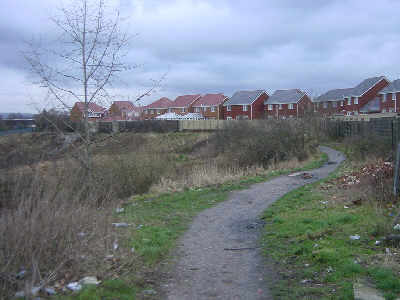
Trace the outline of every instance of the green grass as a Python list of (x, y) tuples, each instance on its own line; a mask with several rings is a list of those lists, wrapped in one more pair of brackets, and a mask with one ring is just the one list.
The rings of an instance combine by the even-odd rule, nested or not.
[[(400, 294), (400, 281), (389, 268), (373, 268), (368, 265), (370, 260), (379, 253), (384, 252), (384, 246), (374, 246), (376, 229), (383, 222), (390, 222), (389, 216), (382, 216), (381, 212), (372, 205), (352, 206), (345, 210), (342, 204), (336, 203), (330, 198), (319, 192), (318, 188), (321, 182), (316, 182), (293, 191), (280, 198), (265, 211), (263, 217), (267, 223), (261, 243), (264, 254), (273, 258), (283, 279), (273, 287), (274, 296), (278, 299), (311, 298), (319, 298), (352, 299), (352, 281), (359, 277), (368, 277), (376, 283), (378, 288), (383, 290), (389, 294)], [(314, 284), (301, 284), (300, 280), (311, 279)], [(348, 237), (356, 234), (360, 235), (360, 240), (352, 240)], [(338, 177), (339, 171), (329, 177)], [(321, 202), (328, 201), (327, 205)], [(343, 165), (342, 170), (347, 167)]]
[[(268, 172), (255, 176), (244, 177), (239, 180), (230, 181), (220, 185), (189, 189), (179, 192), (172, 192), (159, 195), (149, 194), (133, 197), (125, 208), (125, 212), (117, 215), (120, 221), (134, 224), (121, 230), (129, 230), (130, 239), (123, 246), (133, 250), (147, 270), (156, 270), (159, 263), (168, 257), (172, 250), (176, 247), (178, 238), (183, 234), (197, 213), (226, 200), (229, 191), (246, 188), (252, 184), (262, 182), (286, 173), (312, 169), (320, 167), (326, 162), (328, 157), (325, 153), (319, 153), (315, 160), (306, 164), (301, 168), (281, 170)], [(145, 287), (134, 280), (127, 280), (128, 284), (118, 279), (116, 284), (121, 286), (121, 290), (110, 290), (109, 286), (114, 280), (107, 281), (106, 285), (102, 284), (98, 287), (90, 287), (73, 295), (80, 299), (126, 299), (122, 291), (128, 292), (126, 285), (132, 286), (127, 298), (135, 300), (135, 292), (140, 295)], [(108, 296), (115, 292), (120, 292), (122, 296)], [(149, 288), (156, 288), (153, 284)], [(170, 137), (177, 138), (176, 134)]]

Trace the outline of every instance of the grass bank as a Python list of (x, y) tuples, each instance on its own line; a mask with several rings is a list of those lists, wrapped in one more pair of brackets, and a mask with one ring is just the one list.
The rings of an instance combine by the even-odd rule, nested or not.
[(262, 182), (285, 173), (317, 168), (323, 165), (327, 160), (327, 155), (319, 152), (314, 159), (297, 168), (263, 172), (255, 176), (250, 176), (217, 185), (188, 189), (178, 192), (173, 192), (161, 194), (149, 194), (134, 197), (123, 205), (124, 211), (116, 215), (116, 222), (123, 222), (131, 225), (117, 229), (124, 238), (119, 243), (119, 251), (125, 251), (127, 256), (131, 256), (130, 261), (137, 261), (131, 268), (124, 268), (124, 273), (118, 273), (118, 270), (113, 270), (118, 278), (114, 280), (107, 280), (98, 287), (86, 287), (81, 291), (68, 296), (57, 296), (57, 299), (136, 299), (153, 299), (157, 290), (157, 283), (163, 276), (163, 263), (176, 246), (178, 238), (183, 234), (197, 213), (225, 200), (229, 191), (245, 188), (252, 184)]
[[(366, 167), (362, 167), (367, 161), (360, 162), (351, 154), (357, 152), (347, 145), (337, 144), (336, 149), (344, 149), (350, 158), (333, 174), (325, 180), (302, 187), (283, 196), (270, 206), (264, 213), (263, 217), (267, 223), (262, 241), (262, 248), (266, 256), (271, 257), (274, 262), (279, 278), (274, 284), (272, 290), (275, 299), (353, 299), (353, 283), (360, 278), (376, 285), (388, 300), (400, 296), (399, 262), (396, 245), (386, 244), (374, 245), (380, 238), (396, 232), (393, 227), (399, 220), (396, 199), (381, 195), (381, 191), (391, 188), (375, 181), (362, 179), (360, 183), (343, 184), (344, 178), (352, 181), (352, 177), (345, 177), (346, 175), (364, 178), (362, 173)], [(380, 177), (377, 173), (370, 178)], [(360, 239), (350, 239), (356, 235)]]

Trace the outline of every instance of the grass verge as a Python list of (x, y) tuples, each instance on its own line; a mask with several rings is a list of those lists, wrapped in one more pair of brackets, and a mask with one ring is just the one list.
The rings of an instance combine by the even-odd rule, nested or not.
[[(354, 205), (341, 202), (335, 191), (324, 192), (321, 188), (327, 181), (339, 177), (349, 166), (345, 162), (335, 173), (325, 180), (304, 186), (283, 196), (270, 206), (264, 213), (263, 217), (267, 223), (264, 235), (261, 242), (263, 251), (268, 257), (272, 257), (280, 278), (273, 286), (272, 292), (275, 299), (353, 299), (353, 282), (359, 278), (366, 278), (376, 284), (377, 288), (382, 290), (387, 298), (391, 299), (400, 294), (400, 281), (398, 277), (398, 264), (395, 256), (391, 255), (395, 250), (382, 245), (376, 246), (375, 242), (379, 236), (379, 228), (381, 223), (391, 223), (390, 211), (383, 208), (377, 208), (376, 203), (367, 202), (362, 205)], [(357, 241), (349, 238), (356, 235), (360, 236)]]
[(162, 276), (160, 262), (164, 261), (176, 246), (178, 238), (183, 234), (197, 213), (225, 200), (229, 191), (245, 188), (252, 184), (262, 182), (286, 173), (312, 169), (320, 167), (326, 162), (328, 157), (325, 153), (319, 153), (314, 160), (298, 168), (265, 172), (258, 175), (227, 182), (223, 184), (192, 189), (187, 189), (181, 192), (174, 192), (157, 195), (149, 194), (134, 197), (124, 205), (124, 212), (117, 215), (118, 221), (132, 224), (127, 227), (120, 228), (127, 237), (120, 247), (128, 250), (129, 255), (136, 255), (142, 268), (123, 273), (118, 279), (105, 281), (96, 288), (92, 287), (86, 287), (82, 290), (72, 295), (57, 296), (57, 299), (79, 299), (83, 300), (112, 299), (138, 299), (154, 298), (153, 292), (157, 292), (157, 283)]

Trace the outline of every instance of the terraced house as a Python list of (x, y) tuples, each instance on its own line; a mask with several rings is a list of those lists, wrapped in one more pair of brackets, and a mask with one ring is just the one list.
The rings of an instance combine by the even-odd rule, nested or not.
[(344, 114), (344, 99), (350, 95), (352, 88), (345, 88), (343, 89), (334, 89), (327, 92), (317, 97), (312, 100), (313, 102), (314, 112), (321, 114), (323, 116), (329, 116), (341, 114)]
[(388, 113), (392, 112), (395, 113), (399, 113), (400, 109), (400, 79), (396, 79), (379, 92), (380, 112), (383, 113)]
[(194, 113), (198, 113), (202, 115), (204, 119), (215, 119), (217, 120), (224, 119), (223, 110), (223, 105), (227, 100), (229, 98), (222, 93), (216, 94), (207, 94), (205, 95), (193, 104), (193, 109)]
[(269, 98), (269, 94), (263, 90), (255, 90), (253, 91), (241, 91), (237, 92), (223, 104), (223, 112), (225, 120), (240, 119), (262, 119), (264, 116), (264, 102)]
[(287, 90), (278, 90), (273, 93), (264, 103), (265, 107), (265, 115), (269, 118), (273, 117), (280, 118), (296, 118), (303, 117), (307, 110), (311, 109), (311, 98), (304, 92), (298, 89), (291, 89)]
[(175, 113), (182, 116), (187, 114), (188, 113), (193, 113), (193, 104), (203, 97), (199, 94), (194, 94), (196, 95), (185, 95), (179, 96), (173, 101), (169, 104), (168, 108), (168, 112), (171, 113)]
[[(99, 122), (105, 117), (107, 109), (93, 102), (89, 102), (91, 103), (88, 103), (88, 117), (90, 122)], [(76, 102), (71, 110), (70, 118), (71, 122), (78, 123), (82, 121), (86, 115), (85, 108), (85, 103), (83, 102)]]
[(172, 102), (173, 101), (166, 97), (162, 97), (156, 101), (144, 107), (142, 113), (142, 118), (145, 119), (153, 119), (160, 115), (165, 114), (167, 111), (169, 106)]

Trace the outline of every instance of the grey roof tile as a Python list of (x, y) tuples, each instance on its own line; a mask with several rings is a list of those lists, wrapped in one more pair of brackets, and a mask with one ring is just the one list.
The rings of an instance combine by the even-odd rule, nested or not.
[(378, 97), (376, 97), (370, 101), (359, 110), (359, 112), (363, 113), (367, 113), (378, 112), (380, 111), (380, 98)]
[(382, 76), (379, 76), (377, 77), (369, 78), (364, 80), (359, 84), (355, 87), (353, 89), (351, 92), (351, 96), (361, 96), (372, 87), (384, 78), (386, 77)]
[(330, 101), (344, 100), (344, 97), (349, 96), (351, 93), (353, 89), (354, 88), (346, 88), (342, 89), (335, 89), (328, 91), (320, 96), (313, 99), (313, 102), (317, 102)]
[(397, 79), (393, 81), (380, 92), (378, 93), (392, 93), (394, 91), (400, 91), (400, 79)]
[(302, 92), (298, 89), (291, 89), (289, 90), (278, 90), (273, 93), (264, 103), (265, 104), (278, 104), (297, 103), (306, 93)]
[(264, 90), (255, 90), (253, 91), (239, 91), (237, 92), (230, 98), (224, 103), (224, 106), (231, 105), (248, 105), (254, 102), (262, 93), (266, 93), (268, 95)]

